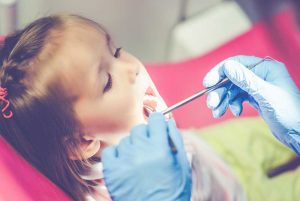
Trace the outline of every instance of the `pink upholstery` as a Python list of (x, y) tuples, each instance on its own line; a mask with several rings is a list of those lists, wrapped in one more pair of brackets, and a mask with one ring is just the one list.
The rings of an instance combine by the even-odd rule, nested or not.
[[(285, 63), (297, 84), (300, 86), (300, 34), (297, 29), (292, 14), (289, 10), (285, 10), (275, 16), (269, 22), (257, 22), (250, 30), (217, 49), (203, 56), (176, 63), (148, 64), (148, 69), (161, 94), (165, 99), (169, 106), (196, 92), (203, 88), (202, 81), (205, 74), (215, 65), (222, 60), (231, 56), (238, 55), (255, 55), (261, 57), (269, 55), (276, 59)], [(173, 112), (179, 127), (183, 128), (207, 126), (216, 123), (232, 118), (234, 116), (228, 111), (223, 118), (217, 119), (213, 118), (210, 110), (206, 107), (205, 98), (201, 98)], [(243, 112), (243, 116), (254, 116), (258, 114), (247, 104)]]
[[(71, 200), (65, 194), (43, 175), (37, 171), (27, 162), (8, 144), (0, 136), (0, 201), (65, 201)], [(0, 40), (1, 42), (4, 38), (0, 36)]]
[(9, 145), (0, 137), (0, 200), (3, 201), (52, 201), (57, 200), (62, 201), (66, 201), (70, 200), (64, 193), (45, 177), (37, 171), (28, 163), (16, 153), (14, 149)]
[[(202, 79), (206, 72), (219, 61), (231, 56), (239, 54), (263, 56), (269, 55), (286, 63), (298, 86), (300, 86), (300, 71), (298, 67), (300, 64), (300, 41), (297, 35), (295, 25), (291, 17), (291, 12), (285, 11), (276, 16), (268, 23), (264, 22), (256, 23), (251, 30), (246, 33), (204, 56), (177, 63), (153, 64), (147, 65), (149, 71), (159, 90), (169, 105), (174, 103), (202, 88)], [(64, 201), (69, 200), (65, 194), (19, 156), (4, 140), (0, 138), (0, 200), (35, 201), (48, 201), (57, 200)], [(180, 109), (174, 113), (180, 127), (184, 128), (191, 127), (199, 127), (209, 125), (233, 117), (229, 113), (223, 118), (216, 120), (212, 118), (210, 112), (206, 107), (204, 98), (194, 102)], [(250, 116), (257, 115), (255, 111), (247, 107), (244, 112), (244, 116)]]

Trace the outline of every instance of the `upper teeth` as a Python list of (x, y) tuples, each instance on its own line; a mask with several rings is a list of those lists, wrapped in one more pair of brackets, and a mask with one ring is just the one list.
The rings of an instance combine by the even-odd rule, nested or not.
[(149, 95), (145, 95), (144, 98), (144, 100), (157, 101), (157, 97), (156, 97)]
[(144, 106), (145, 109), (150, 113), (155, 112), (155, 109), (151, 107), (147, 106)]
[[(149, 100), (150, 101), (155, 101), (157, 104), (157, 106), (151, 110), (156, 111), (162, 111), (167, 108), (166, 104), (158, 97), (153, 96), (149, 95), (145, 95), (143, 100), (145, 101)], [(145, 108), (145, 105), (144, 106)]]

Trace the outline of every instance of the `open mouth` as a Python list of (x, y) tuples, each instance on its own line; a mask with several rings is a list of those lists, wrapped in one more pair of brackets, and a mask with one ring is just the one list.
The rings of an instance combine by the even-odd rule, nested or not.
[(146, 106), (145, 105), (143, 109), (144, 119), (147, 120), (152, 112), (156, 112), (153, 110), (151, 110), (153, 109)]
[[(154, 90), (150, 87), (149, 86), (145, 93), (143, 101), (143, 113), (145, 121), (148, 121), (148, 119), (151, 113), (156, 112), (160, 112), (166, 109), (167, 107), (163, 100), (158, 96), (155, 94)], [(169, 113), (164, 116), (168, 119), (171, 119), (173, 114)]]
[(157, 111), (158, 102), (158, 98), (155, 94), (154, 90), (150, 87), (149, 86), (145, 93), (143, 101), (143, 109), (144, 119), (147, 121), (151, 113)]

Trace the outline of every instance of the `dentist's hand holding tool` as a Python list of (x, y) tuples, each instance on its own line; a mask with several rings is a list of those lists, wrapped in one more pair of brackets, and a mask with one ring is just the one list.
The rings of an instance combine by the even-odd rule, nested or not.
[(300, 92), (291, 78), (284, 64), (273, 60), (266, 60), (250, 70), (246, 68), (262, 59), (250, 56), (236, 56), (223, 61), (213, 68), (205, 77), (203, 82), (205, 87), (210, 87), (226, 77), (232, 81), (225, 86), (214, 91), (209, 94), (207, 100), (207, 105), (212, 111), (214, 117), (221, 117), (229, 107), (232, 112), (235, 116), (239, 116), (243, 110), (242, 102), (247, 101), (254, 107), (255, 107), (266, 122), (277, 139), (294, 150), (298, 154), (300, 154)]
[[(122, 140), (119, 145), (106, 148), (102, 154), (103, 170), (105, 183), (109, 191), (111, 196), (114, 201), (158, 201), (156, 200), (165, 201), (169, 200), (176, 201), (189, 201), (191, 193), (191, 170), (184, 147), (181, 136), (173, 120), (167, 121), (163, 115), (159, 113), (151, 113), (149, 120), (148, 125), (142, 124), (133, 128), (130, 135)], [(176, 152), (172, 151), (169, 138), (171, 138), (177, 150)]]

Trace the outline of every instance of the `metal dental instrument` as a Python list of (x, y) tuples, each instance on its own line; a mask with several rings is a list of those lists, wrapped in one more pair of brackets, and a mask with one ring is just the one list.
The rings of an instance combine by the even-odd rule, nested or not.
[[(172, 152), (175, 154), (177, 153), (177, 149), (173, 141), (169, 135), (168, 137), (168, 141)], [(146, 106), (144, 106), (147, 111), (149, 114), (153, 112), (155, 112), (155, 110), (150, 107)]]
[[(227, 78), (225, 78), (216, 84), (210, 87), (208, 87), (196, 93), (181, 101), (177, 103), (162, 111), (162, 114), (165, 115), (182, 106), (212, 91), (221, 87), (230, 82), (231, 81)], [(270, 60), (276, 60), (269, 56), (267, 56), (263, 58), (258, 62), (247, 68), (250, 69), (251, 69), (265, 61)]]

